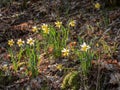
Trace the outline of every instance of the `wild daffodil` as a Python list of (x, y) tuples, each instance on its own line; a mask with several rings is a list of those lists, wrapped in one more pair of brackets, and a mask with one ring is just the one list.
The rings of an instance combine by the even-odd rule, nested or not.
[(2, 67), (3, 70), (7, 70), (8, 68), (8, 64), (4, 64)]
[(69, 26), (74, 27), (76, 25), (76, 21), (74, 20), (73, 20), (69, 22)]
[(27, 39), (27, 44), (31, 45), (30, 46), (34, 45), (35, 40), (31, 39), (33, 38), (28, 38), (30, 39)]
[(38, 30), (37, 26), (33, 26), (35, 27), (32, 27), (32, 32), (38, 32)]
[(87, 52), (88, 48), (89, 50), (90, 48), (91, 47), (84, 42), (81, 46), (80, 44), (81, 48), (81, 51), (83, 51)]
[(69, 49), (63, 48), (62, 52), (61, 50), (63, 56), (65, 57), (69, 55)]
[(101, 5), (98, 3), (96, 3), (95, 6), (96, 9), (100, 9)]
[(57, 69), (61, 71), (63, 69), (63, 65), (62, 64), (58, 64), (56, 67)]
[(18, 39), (17, 43), (19, 47), (23, 46), (24, 42), (25, 43), (22, 39)]
[(56, 27), (60, 28), (62, 26), (62, 22), (58, 21), (56, 22), (55, 23)]
[(44, 33), (49, 34), (49, 28), (47, 24), (43, 24), (41, 27)]
[(10, 47), (14, 45), (14, 43), (15, 43), (13, 39), (9, 40), (8, 39), (8, 44)]

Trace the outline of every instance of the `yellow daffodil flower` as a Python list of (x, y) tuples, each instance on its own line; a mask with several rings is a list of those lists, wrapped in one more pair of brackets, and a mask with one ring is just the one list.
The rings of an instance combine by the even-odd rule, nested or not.
[(69, 26), (74, 27), (76, 23), (76, 22), (77, 21), (73, 20), (69, 22)]
[(62, 52), (61, 50), (63, 56), (65, 57), (69, 55), (69, 49), (63, 48)]
[(3, 70), (8, 70), (8, 64), (4, 64), (2, 67)]
[(100, 44), (96, 43), (96, 47), (99, 47), (99, 45)]
[(81, 46), (80, 44), (81, 48), (81, 51), (85, 51), (86, 52), (89, 48), (90, 50), (90, 46), (88, 45), (84, 42)]
[(55, 23), (56, 27), (60, 28), (62, 26), (62, 22), (58, 21), (56, 22)]
[(101, 5), (98, 3), (96, 3), (95, 6), (96, 9), (100, 9)]
[(8, 44), (10, 47), (14, 45), (14, 43), (13, 39), (9, 40), (8, 39)]
[(34, 45), (35, 40), (32, 39), (32, 38), (28, 38), (30, 39), (27, 39), (27, 44), (32, 45)]
[(44, 33), (49, 34), (49, 28), (47, 29), (46, 30), (45, 28)]
[(35, 26), (33, 27), (32, 28), (32, 32), (38, 32), (38, 28)]
[(49, 34), (49, 28), (47, 24), (43, 24), (41, 27), (44, 33)]
[(61, 71), (63, 69), (63, 65), (62, 64), (58, 64), (56, 67), (57, 69)]
[(21, 45), (22, 47), (25, 42), (21, 39), (18, 39), (17, 43), (20, 48)]

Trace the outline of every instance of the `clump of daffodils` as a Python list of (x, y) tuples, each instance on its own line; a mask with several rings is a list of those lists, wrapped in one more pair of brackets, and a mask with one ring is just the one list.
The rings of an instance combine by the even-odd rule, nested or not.
[(34, 45), (35, 40), (31, 39), (33, 38), (28, 38), (30, 39), (27, 39), (27, 44), (31, 45), (30, 46)]
[(22, 39), (18, 39), (17, 43), (19, 47), (23, 46), (24, 42), (25, 43)]
[(81, 46), (80, 44), (81, 48), (81, 51), (83, 51), (87, 52), (88, 48), (89, 50), (90, 48), (91, 47), (84, 42)]
[(58, 21), (56, 22), (55, 23), (56, 27), (59, 28), (62, 26), (62, 22)]
[(64, 48), (63, 49), (61, 52), (62, 52), (62, 56), (66, 57), (67, 56), (69, 55), (69, 51), (71, 50)]
[(14, 43), (15, 43), (13, 39), (9, 40), (8, 39), (8, 44), (10, 47), (14, 45)]
[(38, 32), (38, 28), (39, 27), (36, 26), (32, 27), (32, 32)]
[(74, 20), (73, 20), (69, 22), (69, 26), (74, 27), (76, 25), (76, 21)]
[(100, 9), (101, 5), (98, 3), (96, 3), (95, 6), (96, 9)]
[(42, 29), (44, 33), (49, 34), (49, 28), (47, 24), (43, 24), (41, 27), (41, 29)]

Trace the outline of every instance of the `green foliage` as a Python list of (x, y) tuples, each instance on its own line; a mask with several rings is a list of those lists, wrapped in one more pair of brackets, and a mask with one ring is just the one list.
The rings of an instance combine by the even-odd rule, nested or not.
[(105, 10), (104, 12), (103, 10), (102, 15), (103, 13), (102, 19), (103, 17), (103, 23), (104, 23), (107, 28), (110, 22), (110, 19)]
[(37, 56), (35, 46), (27, 46), (26, 49), (26, 53), (28, 60), (28, 73), (30, 71), (32, 73), (32, 77), (36, 77), (38, 75), (37, 62)]
[(8, 50), (8, 51), (11, 57), (11, 61), (13, 66), (13, 68), (17, 73), (18, 67), (18, 62), (16, 57), (14, 56), (16, 56), (15, 53), (15, 51), (14, 53), (10, 47)]
[(94, 53), (89, 51), (87, 52), (82, 52), (78, 51), (77, 54), (78, 52), (78, 57), (80, 61), (81, 68), (84, 75), (88, 75), (87, 74), (91, 66), (91, 61), (93, 60), (94, 54)]
[(79, 72), (75, 71), (68, 73), (64, 78), (61, 86), (62, 90), (68, 90), (68, 88), (71, 90), (78, 90), (80, 85), (80, 82), (78, 82), (79, 78)]
[(114, 54), (112, 53), (115, 53), (117, 49), (118, 45), (115, 41), (111, 47), (105, 40), (101, 38), (99, 41), (99, 43), (100, 43), (102, 47), (102, 51), (101, 52), (106, 55), (110, 57)]

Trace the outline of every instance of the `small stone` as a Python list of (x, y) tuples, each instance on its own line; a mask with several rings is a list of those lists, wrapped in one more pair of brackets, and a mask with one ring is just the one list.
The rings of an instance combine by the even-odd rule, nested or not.
[(0, 14), (0, 17), (2, 17), (2, 14)]

